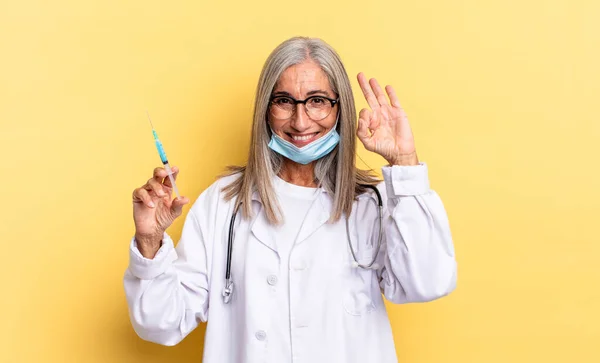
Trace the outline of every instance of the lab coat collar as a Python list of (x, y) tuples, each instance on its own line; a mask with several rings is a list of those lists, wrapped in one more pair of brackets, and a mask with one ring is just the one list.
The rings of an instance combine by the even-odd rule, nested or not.
[[(295, 244), (299, 244), (303, 242), (319, 228), (328, 221), (331, 214), (333, 201), (331, 197), (323, 188), (319, 188), (319, 191), (315, 201), (311, 204), (306, 218), (301, 227), (298, 235)], [(269, 224), (264, 207), (257, 191), (253, 191), (252, 200), (258, 202), (254, 204), (258, 207), (258, 211), (254, 210), (257, 216), (251, 226), (251, 231), (260, 242), (272, 250), (277, 253), (277, 247), (275, 230), (273, 226)]]
[(306, 218), (301, 227), (295, 244), (299, 244), (303, 242), (319, 228), (328, 221), (331, 215), (333, 201), (329, 194), (321, 188), (322, 191), (310, 208)]
[[(251, 227), (251, 231), (258, 240), (263, 244), (272, 250), (277, 253), (277, 250), (275, 234), (275, 229), (269, 223), (263, 206), (261, 202), (257, 203), (253, 203), (253, 208), (257, 205), (259, 209), (257, 214), (255, 208), (256, 217)], [(252, 200), (255, 201), (254, 196), (253, 196)]]

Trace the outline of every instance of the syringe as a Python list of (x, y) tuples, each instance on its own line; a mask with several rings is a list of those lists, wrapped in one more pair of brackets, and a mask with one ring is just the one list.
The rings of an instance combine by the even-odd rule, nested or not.
[(148, 111), (146, 111), (149, 120), (151, 125), (156, 147), (162, 162), (168, 174), (169, 179), (177, 197), (180, 197), (180, 195), (174, 179), (172, 170), (169, 164), (166, 154), (162, 145), (161, 141), (160, 141), (151, 121)]

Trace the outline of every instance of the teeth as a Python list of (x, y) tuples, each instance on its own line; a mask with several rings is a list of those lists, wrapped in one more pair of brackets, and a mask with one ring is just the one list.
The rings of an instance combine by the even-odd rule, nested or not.
[(299, 136), (292, 135), (292, 138), (296, 141), (304, 141), (309, 139), (313, 137), (316, 134), (311, 134), (313, 135)]

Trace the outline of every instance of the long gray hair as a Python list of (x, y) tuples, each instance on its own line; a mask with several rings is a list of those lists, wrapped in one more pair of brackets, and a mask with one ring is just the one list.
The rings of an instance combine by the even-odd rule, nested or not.
[(316, 161), (314, 181), (333, 197), (333, 211), (329, 221), (333, 222), (339, 220), (343, 214), (349, 217), (355, 197), (365, 191), (364, 185), (375, 185), (380, 182), (371, 171), (360, 170), (355, 167), (356, 140), (355, 133), (357, 120), (354, 100), (350, 82), (342, 61), (334, 49), (321, 39), (304, 37), (294, 37), (283, 42), (269, 55), (261, 72), (256, 92), (251, 140), (248, 160), (246, 166), (229, 166), (224, 176), (240, 173), (240, 177), (222, 189), (227, 200), (237, 197), (236, 207), (241, 206), (243, 218), (251, 218), (253, 214), (251, 203), (253, 192), (257, 192), (265, 209), (266, 217), (271, 224), (280, 224), (281, 210), (271, 182), (274, 176), (278, 174), (282, 165), (283, 157), (268, 147), (271, 136), (271, 132), (267, 119), (271, 94), (281, 74), (289, 67), (310, 60), (315, 61), (327, 75), (332, 89), (339, 97), (339, 118), (337, 130), (340, 135), (340, 142), (329, 154)]

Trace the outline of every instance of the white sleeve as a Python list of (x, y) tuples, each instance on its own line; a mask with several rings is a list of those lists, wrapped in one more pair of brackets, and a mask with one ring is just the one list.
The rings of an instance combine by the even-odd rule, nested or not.
[(447, 215), (441, 199), (429, 186), (427, 164), (421, 163), (415, 166), (388, 166), (382, 168), (384, 180), (380, 188), (384, 205), (384, 231), (382, 261), (383, 265), (378, 272), (380, 276), (380, 286), (387, 300), (396, 303), (421, 302), (430, 301), (445, 296), (454, 290), (456, 286), (457, 270), (452, 239)]
[(135, 238), (131, 242), (129, 251), (130, 261), (124, 277), (124, 285), (132, 324), (135, 331), (142, 339), (164, 345), (175, 345), (196, 328), (200, 321), (207, 322), (208, 310), (208, 303), (210, 260), (212, 245), (212, 235), (211, 222), (215, 213), (211, 212), (215, 198), (210, 197), (210, 188), (201, 194), (188, 213), (183, 227), (181, 239), (175, 249), (172, 239), (165, 233), (161, 247), (153, 259), (144, 258), (137, 248)]

